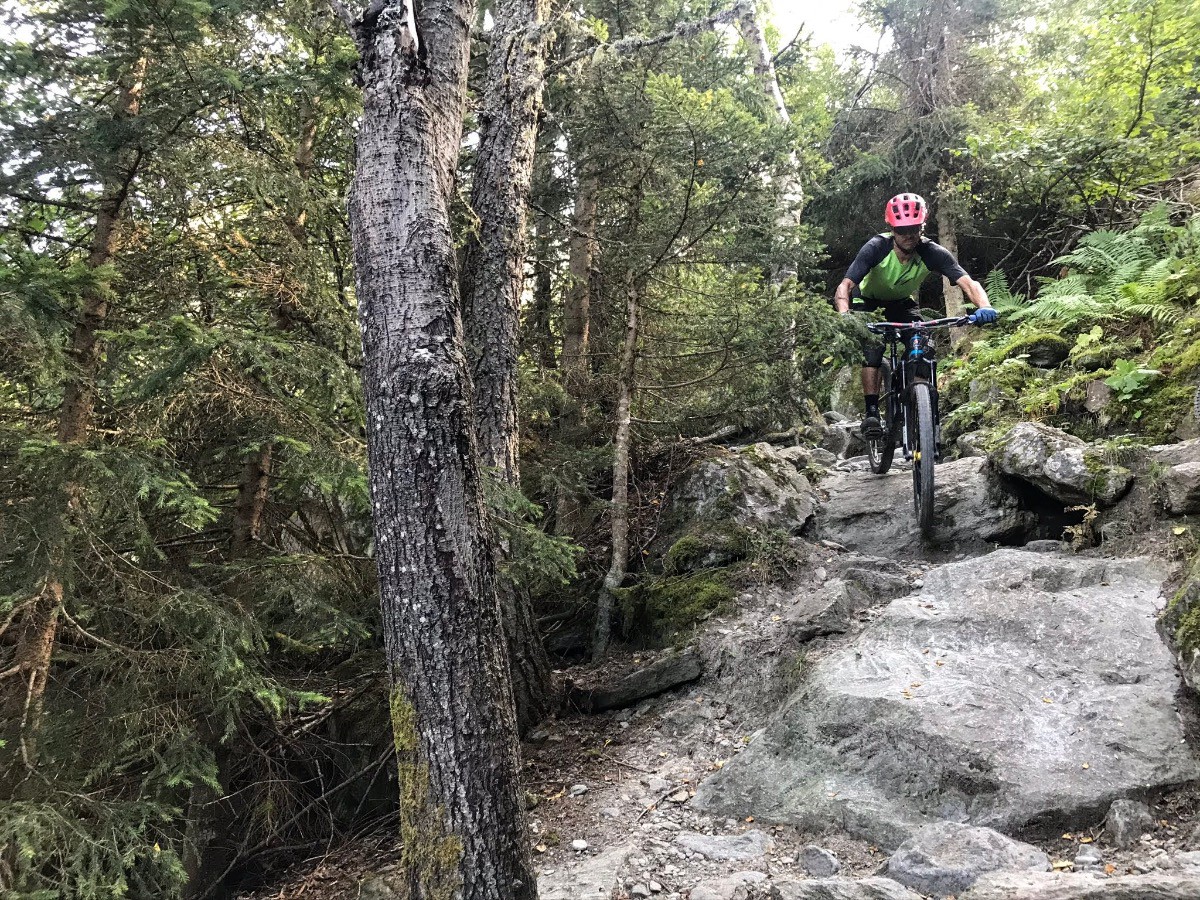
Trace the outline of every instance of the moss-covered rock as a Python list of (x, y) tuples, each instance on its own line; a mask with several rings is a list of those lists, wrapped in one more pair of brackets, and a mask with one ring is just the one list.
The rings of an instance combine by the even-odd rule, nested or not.
[(726, 569), (713, 569), (681, 575), (650, 576), (634, 586), (622, 589), (619, 593), (627, 641), (638, 646), (655, 646), (670, 642), (703, 619), (728, 607), (736, 595), (731, 583), (732, 573)]

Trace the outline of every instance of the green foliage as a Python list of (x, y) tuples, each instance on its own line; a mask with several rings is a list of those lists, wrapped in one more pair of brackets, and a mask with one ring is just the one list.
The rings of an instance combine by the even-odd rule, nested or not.
[(1144, 368), (1134, 361), (1119, 358), (1114, 364), (1114, 374), (1105, 379), (1104, 383), (1115, 390), (1120, 401), (1126, 402), (1145, 389), (1153, 379), (1161, 374), (1158, 370)]

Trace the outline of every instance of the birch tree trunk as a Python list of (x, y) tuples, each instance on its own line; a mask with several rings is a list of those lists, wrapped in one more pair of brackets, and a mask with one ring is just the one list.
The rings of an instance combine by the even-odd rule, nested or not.
[[(744, 39), (750, 51), (755, 73), (768, 100), (771, 104), (779, 121), (788, 125), (791, 121), (759, 16), (756, 3), (751, 2), (740, 5), (739, 27)], [(781, 195), (784, 202), (779, 221), (780, 227), (791, 228), (798, 227), (805, 200), (803, 186), (798, 173), (798, 161), (793, 151), (790, 155), (791, 171), (781, 187)], [(787, 269), (780, 273), (780, 280), (797, 274), (794, 264), (789, 263)]]
[[(83, 487), (67, 478), (56, 501), (61, 507), (62, 523), (47, 549), (48, 569), (40, 592), (28, 602), (17, 632), (13, 667), (0, 675), (14, 677), (13, 687), (5, 696), (6, 715), (20, 723), (20, 749), (27, 767), (37, 763), (37, 739), (60, 617), (66, 597), (66, 583), (69, 560), (68, 534), (70, 521), (83, 514)], [(73, 329), (68, 353), (69, 365), (57, 429), (57, 440), (63, 445), (80, 445), (89, 438), (95, 409), (96, 379), (103, 349), (100, 336), (110, 308), (107, 285), (95, 284), (83, 289), (81, 313)], [(143, 161), (142, 150), (127, 147), (118, 151), (115, 165), (102, 184), (101, 198), (87, 258), (88, 269), (96, 270), (110, 263), (118, 244), (119, 224), (134, 180)], [(119, 85), (113, 114), (116, 121), (130, 120), (139, 114), (148, 64), (147, 56), (139, 57)]]
[(628, 563), (629, 543), (628, 486), (631, 433), (631, 411), (635, 390), (636, 351), (639, 325), (639, 303), (638, 292), (632, 271), (626, 279), (626, 325), (618, 378), (618, 397), (615, 426), (611, 515), (612, 549), (611, 562), (599, 595), (593, 642), (593, 658), (601, 658), (606, 654), (611, 638), (611, 623), (616, 591), (624, 581)]
[(369, 466), (386, 649), (393, 686), (391, 709), (401, 793), (402, 878), (412, 900), (524, 900), (536, 897), (536, 884), (529, 863), (518, 780), (519, 749), (480, 477), (449, 214), (464, 108), (472, 0), (425, 0), (418, 13), (401, 0), (382, 0), (354, 18), (340, 2), (336, 6), (358, 44), (365, 109), (356, 142), (357, 164), (349, 203), (363, 349)]

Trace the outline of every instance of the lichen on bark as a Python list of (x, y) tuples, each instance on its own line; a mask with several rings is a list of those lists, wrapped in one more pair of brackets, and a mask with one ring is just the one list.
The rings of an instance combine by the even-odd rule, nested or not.
[(462, 839), (447, 831), (445, 810), (431, 801), (429, 765), (421, 756), (415, 709), (401, 687), (393, 687), (390, 699), (390, 711), (397, 761), (402, 869), (406, 874), (411, 900), (454, 900), (461, 883), (460, 866), (463, 853)]

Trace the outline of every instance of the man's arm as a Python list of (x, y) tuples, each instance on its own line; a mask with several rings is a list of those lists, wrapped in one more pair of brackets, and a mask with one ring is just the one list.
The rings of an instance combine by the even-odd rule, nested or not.
[(848, 277), (843, 279), (835, 290), (834, 301), (835, 310), (840, 313), (844, 314), (849, 312), (851, 300), (851, 292), (857, 285)]
[(957, 285), (976, 308), (981, 309), (990, 308), (990, 302), (986, 291), (982, 285), (968, 275), (964, 275), (959, 278)]

